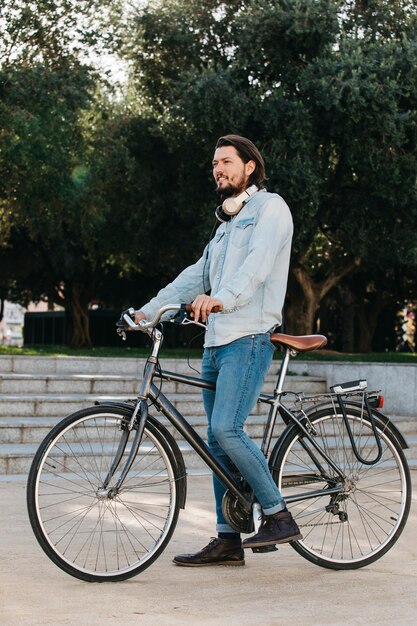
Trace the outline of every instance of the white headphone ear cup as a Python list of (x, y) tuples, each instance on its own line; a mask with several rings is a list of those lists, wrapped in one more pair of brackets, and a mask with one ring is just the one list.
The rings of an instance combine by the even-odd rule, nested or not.
[(242, 194), (240, 194), (237, 198), (233, 198), (233, 197), (225, 199), (222, 205), (222, 208), (224, 212), (228, 215), (232, 216), (237, 214), (241, 208), (242, 206), (242, 202), (240, 199)]
[(226, 198), (220, 206), (216, 208), (215, 214), (218, 220), (222, 222), (228, 221), (234, 216), (242, 209), (243, 205), (253, 193), (259, 190), (255, 185), (253, 185), (239, 195), (240, 196), (234, 197)]

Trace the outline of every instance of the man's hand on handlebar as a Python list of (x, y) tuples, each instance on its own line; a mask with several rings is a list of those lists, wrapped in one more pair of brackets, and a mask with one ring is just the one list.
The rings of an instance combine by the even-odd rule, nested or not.
[[(192, 304), (192, 313), (190, 314), (193, 318), (195, 322), (199, 321), (200, 316), (203, 323), (205, 323), (208, 317), (212, 311), (214, 312), (223, 311), (223, 304), (217, 299), (211, 296), (203, 294), (196, 297)], [(214, 308), (217, 311), (213, 311)]]
[(136, 324), (145, 319), (146, 319), (146, 317), (144, 313), (140, 310), (136, 310), (138, 311), (135, 311), (134, 320)]
[[(185, 311), (192, 319), (192, 323), (199, 323), (200, 317), (203, 324), (199, 324), (203, 326), (211, 312), (216, 313), (223, 310), (223, 304), (216, 298), (202, 294), (198, 296), (191, 305), (170, 304), (162, 306), (152, 320), (147, 320), (144, 312), (140, 310), (136, 311), (132, 308), (123, 311), (119, 320), (116, 325), (118, 334), (126, 339), (125, 331), (132, 330), (140, 330), (149, 334), (154, 327), (158, 324), (162, 316), (167, 312), (180, 311), (185, 307)], [(186, 323), (186, 319), (180, 317), (182, 323)]]

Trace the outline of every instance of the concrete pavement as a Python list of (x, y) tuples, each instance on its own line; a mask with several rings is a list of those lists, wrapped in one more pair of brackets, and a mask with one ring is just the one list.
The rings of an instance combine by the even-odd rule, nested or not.
[[(241, 568), (183, 568), (172, 565), (173, 554), (201, 548), (213, 533), (214, 519), (210, 476), (190, 476), (187, 508), (181, 512), (178, 525), (170, 544), (159, 560), (143, 573), (125, 582), (117, 583), (90, 584), (76, 580), (60, 570), (44, 555), (33, 536), (27, 517), (25, 499), (25, 485), (22, 480), (0, 481), (0, 623), (5, 626), (72, 625), (128, 626), (133, 625), (206, 625), (227, 626), (261, 624), (265, 626), (372, 625), (413, 625), (417, 623), (417, 521), (416, 494), (407, 526), (398, 542), (389, 553), (368, 568), (344, 572), (336, 572), (315, 566), (303, 559), (287, 545), (280, 547), (278, 552), (262, 555), (247, 552), (246, 566)], [(417, 491), (417, 472), (413, 471), (414, 490)]]

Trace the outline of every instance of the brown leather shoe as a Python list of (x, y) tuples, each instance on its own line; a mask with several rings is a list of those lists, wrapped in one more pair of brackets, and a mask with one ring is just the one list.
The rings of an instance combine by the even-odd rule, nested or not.
[(257, 534), (243, 541), (242, 548), (256, 548), (262, 546), (274, 545), (303, 539), (299, 529), (290, 512), (285, 511), (281, 511), (273, 515), (265, 516)]
[(198, 552), (191, 554), (181, 554), (174, 557), (173, 561), (176, 565), (193, 567), (214, 566), (242, 566), (245, 564), (244, 555), (240, 540), (227, 540), (219, 538), (212, 538), (208, 545)]

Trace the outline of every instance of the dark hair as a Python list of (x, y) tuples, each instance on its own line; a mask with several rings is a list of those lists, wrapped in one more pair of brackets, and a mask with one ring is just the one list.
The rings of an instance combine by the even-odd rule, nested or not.
[(259, 188), (262, 188), (266, 179), (264, 160), (256, 146), (248, 139), (242, 136), (233, 134), (229, 134), (221, 137), (217, 141), (215, 149), (226, 146), (233, 146), (244, 163), (248, 163), (251, 159), (255, 162), (256, 166), (249, 178), (249, 185), (255, 185)]

